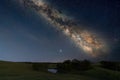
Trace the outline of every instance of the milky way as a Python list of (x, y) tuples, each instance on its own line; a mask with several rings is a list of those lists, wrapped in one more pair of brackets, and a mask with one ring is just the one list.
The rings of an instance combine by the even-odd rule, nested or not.
[(22, 0), (22, 2), (24, 5), (25, 6), (33, 9), (39, 14), (43, 16), (49, 23), (53, 25), (56, 29), (61, 31), (67, 36), (76, 44), (78, 48), (82, 49), (83, 51), (89, 55), (93, 56), (94, 57), (98, 57), (96, 56), (102, 55), (106, 53), (106, 45), (104, 41), (101, 39), (97, 37), (99, 36), (95, 34), (86, 29), (82, 29), (84, 28), (78, 24), (80, 23), (78, 23), (74, 20), (62, 13), (63, 12), (59, 10), (50, 5), (50, 3), (49, 3), (44, 0)]

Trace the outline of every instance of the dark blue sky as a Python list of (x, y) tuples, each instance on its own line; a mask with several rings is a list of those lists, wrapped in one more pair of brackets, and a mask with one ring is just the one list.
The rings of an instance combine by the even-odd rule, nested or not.
[[(43, 17), (39, 16), (34, 12), (26, 8), (21, 7), (9, 0), (1, 0), (0, 3), (0, 54), (0, 58), (1, 60), (20, 61), (42, 61), (40, 62), (47, 61), (63, 61), (63, 60), (76, 58), (79, 59), (90, 59), (85, 53), (80, 50), (65, 36), (60, 31), (56, 31)], [(52, 3), (50, 4), (61, 10), (66, 14), (71, 17), (75, 18), (81, 25), (83, 25), (88, 26), (85, 28), (92, 29), (99, 34), (108, 42), (107, 44), (109, 45), (110, 49), (109, 55), (103, 58), (110, 60), (115, 60), (120, 61), (120, 44), (120, 15), (120, 4), (119, 0), (50, 0), (48, 1)]]

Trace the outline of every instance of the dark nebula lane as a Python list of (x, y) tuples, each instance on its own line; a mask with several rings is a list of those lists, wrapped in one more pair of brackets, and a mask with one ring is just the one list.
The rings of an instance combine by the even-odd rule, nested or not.
[(76, 22), (69, 17), (65, 15), (65, 14), (61, 12), (63, 11), (58, 10), (52, 6), (49, 4), (51, 3), (49, 3), (44, 0), (22, 0), (21, 3), (25, 5), (24, 6), (34, 9), (38, 14), (43, 16), (49, 23), (53, 25), (56, 29), (61, 31), (67, 36), (81, 49), (87, 53), (87, 54), (92, 56), (95, 57), (102, 55), (105, 55), (107, 53), (108, 49), (107, 45), (103, 39), (98, 36), (98, 34), (94, 34), (96, 33), (90, 31), (86, 29), (83, 29), (83, 26), (80, 26), (80, 24)]

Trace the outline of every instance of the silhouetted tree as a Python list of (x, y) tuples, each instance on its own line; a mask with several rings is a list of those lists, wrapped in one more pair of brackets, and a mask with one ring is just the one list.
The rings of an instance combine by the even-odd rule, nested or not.
[(79, 70), (80, 66), (80, 61), (76, 59), (72, 60), (72, 68), (75, 70)]
[(71, 62), (71, 60), (66, 60), (62, 63), (70, 64)]
[(91, 62), (87, 60), (81, 61), (80, 61), (76, 59), (75, 59), (71, 61), (69, 60), (67, 60), (62, 63), (57, 64), (58, 73), (59, 72), (69, 72), (74, 70), (75, 71), (83, 71), (88, 70), (92, 68), (91, 63)]
[(79, 66), (81, 67), (80, 70), (88, 70), (92, 68), (91, 62), (87, 60), (84, 60), (84, 62), (83, 60)]
[(87, 60), (81, 61), (77, 60), (73, 60), (72, 63), (72, 65), (75, 70), (79, 70), (82, 71), (87, 70), (92, 68), (91, 63), (91, 62)]
[(57, 65), (57, 69), (59, 73), (61, 73), (66, 72), (64, 67), (63, 63), (58, 63)]
[(65, 72), (63, 73), (68, 72), (72, 70), (71, 61), (70, 60), (66, 60), (62, 63), (58, 63), (57, 66), (58, 72), (62, 72), (60, 73)]

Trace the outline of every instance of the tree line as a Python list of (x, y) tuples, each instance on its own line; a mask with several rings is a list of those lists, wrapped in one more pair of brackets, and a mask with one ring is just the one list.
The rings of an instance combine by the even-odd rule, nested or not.
[(100, 64), (96, 66), (99, 67), (112, 70), (119, 71), (120, 71), (120, 63), (119, 62), (105, 61), (101, 61), (97, 63), (92, 63), (91, 61), (87, 60), (80, 60), (74, 59), (72, 60), (65, 60), (64, 62), (60, 63), (29, 63), (32, 64), (32, 69), (36, 71), (47, 71), (47, 69), (52, 68), (57, 69), (59, 73), (69, 72), (76, 71), (85, 71), (95, 68), (93, 67), (97, 67), (93, 65), (96, 64)]

